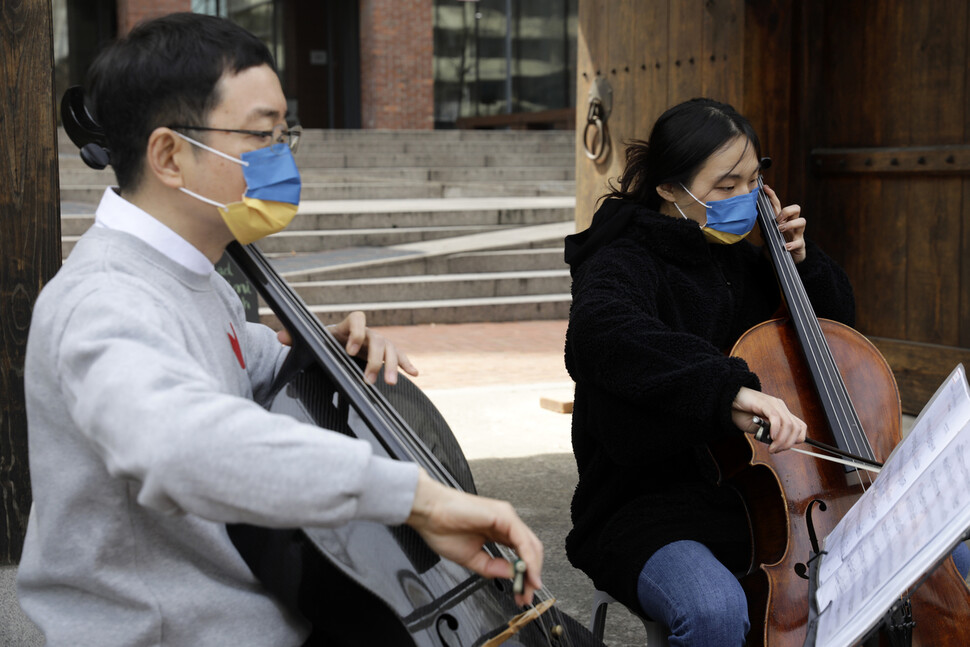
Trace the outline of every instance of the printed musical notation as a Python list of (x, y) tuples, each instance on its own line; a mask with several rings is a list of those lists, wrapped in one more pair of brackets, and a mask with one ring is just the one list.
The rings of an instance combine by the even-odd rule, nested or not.
[(816, 645), (852, 645), (881, 619), (892, 603), (953, 548), (970, 526), (970, 390), (962, 364), (954, 370), (922, 411), (909, 435), (896, 447), (873, 484), (824, 540), (825, 554), (820, 563), (816, 599), (819, 616)]

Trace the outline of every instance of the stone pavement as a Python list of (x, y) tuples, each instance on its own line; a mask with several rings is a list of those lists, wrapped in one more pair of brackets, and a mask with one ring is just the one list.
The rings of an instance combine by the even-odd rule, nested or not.
[[(562, 544), (569, 529), (569, 504), (576, 479), (569, 434), (570, 416), (540, 408), (540, 397), (570, 401), (573, 386), (563, 365), (565, 320), (379, 327), (379, 331), (406, 352), (421, 372), (414, 380), (444, 415), (468, 459), (480, 494), (510, 501), (544, 543), (546, 559), (543, 576), (547, 588), (558, 599), (557, 606), (583, 624), (589, 624), (593, 590), (591, 582), (567, 562)], [(615, 604), (610, 607), (606, 628), (606, 643), (614, 647), (644, 645), (643, 627), (628, 611)], [(41, 643), (29, 624), (8, 606), (0, 605), (0, 645), (37, 645)], [(1, 569), (0, 580), (12, 590), (13, 569)]]

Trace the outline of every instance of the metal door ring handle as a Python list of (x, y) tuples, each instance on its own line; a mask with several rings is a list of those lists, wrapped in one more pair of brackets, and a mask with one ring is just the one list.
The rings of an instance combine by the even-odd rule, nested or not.
[[(587, 157), (594, 162), (600, 160), (605, 154), (608, 149), (608, 142), (603, 121), (597, 116), (591, 116), (588, 121), (583, 133), (583, 143), (584, 151)], [(599, 139), (597, 148), (593, 150), (590, 149), (589, 142), (589, 132), (591, 128), (595, 128), (594, 133), (594, 144), (597, 136)]]

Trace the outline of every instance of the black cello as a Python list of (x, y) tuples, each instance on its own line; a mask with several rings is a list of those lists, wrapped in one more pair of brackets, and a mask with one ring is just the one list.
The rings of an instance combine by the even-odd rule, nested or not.
[[(413, 529), (355, 521), (339, 528), (274, 531), (244, 527), (249, 532), (240, 548), (256, 575), (292, 609), (307, 617), (313, 625), (312, 643), (330, 645), (409, 645), (435, 647), (490, 647), (501, 644), (533, 647), (602, 645), (584, 627), (554, 607), (554, 600), (547, 596), (525, 612), (514, 604), (510, 582), (485, 579), (433, 553)], [(425, 411), (422, 421), (437, 429), (432, 440), (440, 449), (433, 452), (377, 387), (365, 382), (360, 368), (253, 245), (231, 244), (226, 251), (252, 282), (293, 338), (293, 346), (277, 379), (274, 409), (328, 428), (367, 440), (384, 456), (416, 462), (442, 483), (474, 493), (470, 472), (441, 418)], [(488, 545), (488, 551), (514, 560), (501, 546)], [(339, 617), (339, 625), (327, 620)]]
[[(808, 437), (870, 461), (883, 461), (900, 439), (901, 406), (897, 387), (890, 366), (871, 342), (850, 327), (816, 317), (775, 220), (774, 208), (762, 189), (758, 198), (758, 222), (778, 279), (789, 316), (759, 324), (743, 334), (730, 353), (743, 358), (761, 380), (763, 391), (782, 399), (793, 413), (808, 424)], [(747, 640), (750, 646), (793, 647), (803, 645), (807, 628), (809, 591), (806, 562), (813, 552), (813, 538), (826, 536), (872, 481), (864, 471), (812, 458), (790, 451), (769, 455), (766, 446), (745, 433), (745, 440), (717, 452), (723, 475), (741, 491), (752, 522), (754, 555), (752, 570), (742, 580), (748, 599), (752, 628)], [(911, 595), (912, 626), (898, 626), (900, 634), (912, 631), (912, 645), (939, 646), (970, 645), (970, 591), (949, 557)], [(895, 630), (889, 626), (885, 639)]]

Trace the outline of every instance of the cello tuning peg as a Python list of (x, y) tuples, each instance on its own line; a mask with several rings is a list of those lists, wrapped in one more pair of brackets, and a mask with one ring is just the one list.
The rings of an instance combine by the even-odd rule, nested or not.
[(513, 592), (517, 595), (523, 594), (525, 587), (525, 575), (527, 568), (525, 561), (521, 559), (518, 559), (513, 562)]

